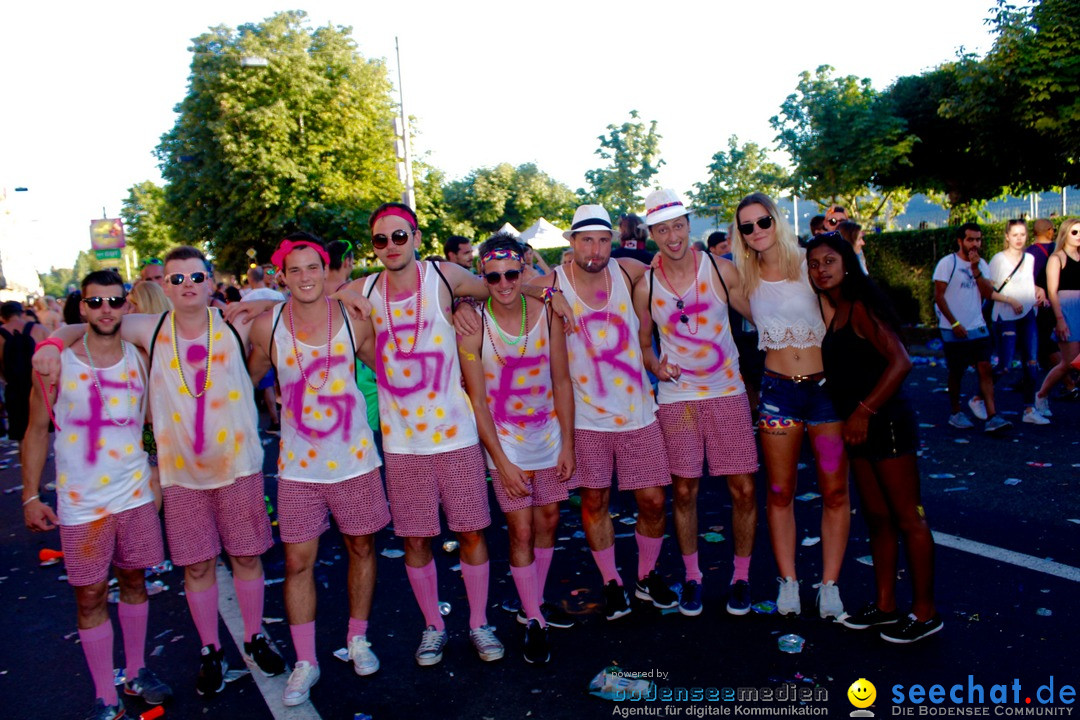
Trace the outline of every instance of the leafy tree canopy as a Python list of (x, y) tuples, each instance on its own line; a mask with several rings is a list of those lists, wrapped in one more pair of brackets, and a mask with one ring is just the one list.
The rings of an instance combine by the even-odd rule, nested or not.
[(140, 259), (155, 257), (160, 258), (172, 246), (176, 244), (174, 228), (165, 219), (166, 206), (165, 189), (150, 181), (144, 181), (131, 187), (120, 211), (124, 225), (127, 244), (137, 252)]
[(603, 167), (587, 171), (585, 175), (589, 188), (578, 190), (579, 200), (584, 203), (601, 204), (615, 218), (625, 213), (643, 211), (642, 191), (649, 188), (651, 179), (665, 162), (659, 157), (659, 142), (661, 138), (657, 131), (657, 121), (651, 121), (647, 126), (636, 110), (631, 110), (629, 120), (621, 125), (608, 125), (608, 134), (599, 136), (600, 147), (594, 152), (609, 164)]
[(707, 169), (709, 175), (705, 181), (696, 183), (689, 196), (699, 214), (712, 214), (718, 221), (731, 218), (736, 207), (743, 197), (753, 192), (763, 192), (773, 197), (777, 197), (785, 192), (790, 185), (791, 179), (787, 171), (775, 162), (771, 162), (765, 149), (752, 142), (739, 145), (737, 136), (733, 135), (728, 138), (728, 149), (717, 151)]

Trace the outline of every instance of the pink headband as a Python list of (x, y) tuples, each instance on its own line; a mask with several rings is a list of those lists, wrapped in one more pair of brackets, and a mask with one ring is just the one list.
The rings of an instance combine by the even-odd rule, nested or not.
[(293, 250), (304, 247), (308, 247), (316, 251), (324, 262), (324, 265), (328, 267), (330, 263), (330, 258), (326, 250), (317, 244), (304, 240), (292, 241), (287, 239), (283, 239), (271, 257), (271, 263), (279, 270), (283, 270), (285, 259)]
[(386, 216), (396, 216), (406, 220), (412, 230), (417, 230), (414, 218), (408, 212), (400, 208), (391, 206), (383, 209), (371, 217), (370, 224), (372, 228), (379, 218)]

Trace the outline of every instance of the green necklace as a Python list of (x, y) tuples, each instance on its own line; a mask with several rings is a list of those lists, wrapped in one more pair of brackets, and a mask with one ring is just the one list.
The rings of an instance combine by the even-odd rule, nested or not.
[[(527, 307), (525, 295), (521, 294), (521, 301), (522, 312), (520, 329), (518, 335), (512, 339), (503, 332), (497, 320), (494, 315), (492, 307), (492, 297), (487, 298), (487, 312), (485, 315), (485, 324), (489, 316), (502, 342), (509, 346), (516, 346), (521, 342), (521, 349), (519, 357), (523, 357), (527, 349), (527, 343), (523, 341), (526, 339), (527, 317)], [(505, 362), (499, 353), (493, 342), (497, 358), (505, 366)]]

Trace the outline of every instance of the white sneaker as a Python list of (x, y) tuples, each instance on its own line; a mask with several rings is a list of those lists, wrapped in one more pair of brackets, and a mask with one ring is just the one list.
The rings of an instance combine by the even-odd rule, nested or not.
[(958, 412), (950, 416), (948, 423), (952, 427), (963, 430), (972, 429), (974, 425), (963, 412)]
[(818, 588), (817, 603), (820, 617), (824, 619), (830, 617), (837, 618), (844, 614), (843, 604), (840, 597), (839, 590), (834, 581), (819, 583)]
[(370, 675), (378, 671), (380, 667), (380, 663), (377, 657), (371, 649), (371, 643), (366, 640), (366, 636), (355, 635), (349, 640), (348, 651), (349, 658), (353, 663), (356, 674), (362, 676)]
[(1052, 413), (1049, 406), (1048, 397), (1039, 397), (1037, 394), (1034, 399), (1034, 409), (1043, 416), (1047, 418), (1052, 417)]
[(1037, 425), (1049, 425), (1050, 421), (1047, 417), (1033, 408), (1026, 408), (1022, 417), (1022, 422)]
[(799, 582), (789, 577), (784, 578), (778, 578), (779, 584), (779, 592), (776, 604), (778, 613), (782, 615), (794, 614), (797, 615), (801, 613), (801, 604), (799, 594)]
[(968, 401), (968, 405), (973, 415), (978, 419), (983, 421), (987, 420), (988, 416), (984, 400), (978, 396), (974, 396)]
[(284, 705), (290, 707), (299, 705), (309, 700), (310, 691), (320, 678), (320, 670), (318, 665), (313, 665), (306, 661), (299, 661), (295, 665), (284, 690), (282, 700)]
[(486, 662), (494, 661), (500, 659), (504, 656), (504, 647), (495, 634), (495, 628), (489, 624), (470, 630), (470, 638), (479, 655), (480, 659)]
[(436, 630), (434, 626), (429, 625), (422, 633), (422, 641), (415, 654), (415, 658), (419, 666), (431, 666), (440, 662), (443, 655), (443, 649), (447, 641), (447, 630)]

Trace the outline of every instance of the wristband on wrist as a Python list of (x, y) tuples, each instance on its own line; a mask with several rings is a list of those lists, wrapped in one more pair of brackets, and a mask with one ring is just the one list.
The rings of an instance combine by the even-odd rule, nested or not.
[(467, 304), (473, 308), (477, 307), (477, 302), (472, 296), (460, 296), (454, 298), (453, 305), (453, 310), (455, 311), (463, 304)]
[(53, 346), (61, 353), (65, 348), (63, 342), (57, 338), (50, 337), (37, 343), (35, 347), (35, 353), (47, 346)]
[(561, 290), (551, 287), (544, 287), (542, 293), (542, 298), (546, 306), (551, 303), (552, 299), (556, 293), (561, 293)]
[(955, 329), (961, 325), (960, 321), (956, 320), (951, 325), (951, 327)]
[(27, 506), (33, 502), (40, 499), (39, 494), (35, 494), (29, 498), (22, 503), (23, 507)]
[(868, 412), (872, 415), (876, 415), (877, 413), (878, 412), (874, 410), (869, 407), (865, 402), (861, 401), (860, 400), (859, 405), (862, 407)]

